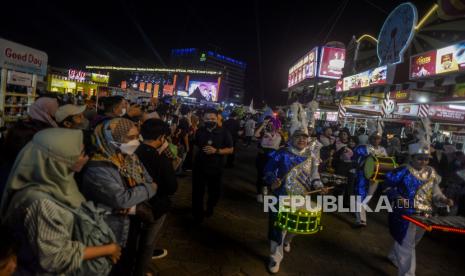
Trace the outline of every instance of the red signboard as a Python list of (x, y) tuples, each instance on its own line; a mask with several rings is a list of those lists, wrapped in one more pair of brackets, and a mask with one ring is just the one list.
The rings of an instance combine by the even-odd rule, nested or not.
[(429, 111), (429, 115), (431, 119), (436, 120), (444, 121), (461, 122), (463, 123), (465, 120), (465, 110), (452, 109), (446, 106), (442, 106), (436, 105), (438, 106), (430, 106)]
[(410, 78), (414, 79), (415, 78), (420, 78), (429, 76), (437, 74), (436, 73), (436, 50), (433, 50), (411, 58), (410, 71)]
[(320, 65), (318, 73), (320, 77), (335, 79), (340, 79), (342, 75), (345, 61), (345, 49), (339, 48), (326, 47), (322, 47)]

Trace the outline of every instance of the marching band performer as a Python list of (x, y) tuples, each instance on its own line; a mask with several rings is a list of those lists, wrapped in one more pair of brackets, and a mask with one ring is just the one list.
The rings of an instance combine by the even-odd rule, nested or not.
[(398, 269), (398, 276), (411, 276), (415, 275), (416, 262), (415, 247), (423, 236), (425, 230), (402, 218), (402, 215), (412, 215), (414, 214), (428, 216), (432, 214), (433, 203), (441, 202), (450, 206), (453, 206), (453, 201), (446, 198), (440, 190), (439, 185), (441, 178), (433, 168), (428, 165), (430, 154), (430, 145), (426, 141), (409, 145), (409, 154), (411, 159), (409, 164), (395, 169), (387, 174), (385, 181), (386, 192), (393, 208), (393, 212), (389, 213), (389, 228), (391, 234), (395, 240), (394, 245), (388, 257), (391, 261)]
[[(293, 132), (288, 147), (279, 150), (272, 153), (264, 171), (265, 175), (265, 182), (270, 188), (274, 196), (297, 195), (305, 196), (305, 192), (315, 189), (322, 188), (322, 192), (327, 192), (320, 180), (318, 169), (319, 160), (312, 153), (312, 149), (309, 145), (309, 137), (306, 131), (298, 129)], [(271, 253), (268, 268), (271, 273), (278, 273), (284, 252), (290, 252), (290, 244), (292, 239), (295, 235), (282, 230), (275, 225), (277, 213), (269, 211), (270, 218), (268, 235), (271, 243)]]
[[(379, 144), (381, 144), (382, 136), (381, 132), (374, 132), (369, 138), (369, 145), (361, 145), (357, 146), (354, 150), (354, 156), (357, 166), (355, 189), (355, 194), (361, 197), (362, 202), (368, 196), (372, 196), (376, 191), (378, 187), (378, 182), (374, 181), (371, 181), (365, 177), (363, 167), (365, 161), (367, 157), (371, 155), (378, 156), (387, 156), (386, 149)], [(356, 218), (356, 226), (367, 226), (366, 211), (363, 206), (360, 206), (360, 212), (355, 212)]]

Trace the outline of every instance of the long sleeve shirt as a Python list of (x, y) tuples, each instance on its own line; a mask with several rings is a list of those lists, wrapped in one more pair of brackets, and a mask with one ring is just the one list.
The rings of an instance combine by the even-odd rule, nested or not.
[(72, 241), (72, 236), (74, 221), (73, 213), (59, 206), (49, 199), (42, 199), (33, 202), (30, 206), (25, 209), (25, 214), (23, 223), (28, 244), (32, 252), (29, 252), (35, 260), (28, 262), (27, 265), (31, 265), (34, 263), (40, 267), (30, 268), (38, 271), (39, 275), (44, 274), (68, 274), (78, 269), (81, 265), (83, 260), (85, 245), (77, 241)]
[(129, 220), (128, 216), (119, 215), (115, 212), (119, 209), (125, 209), (133, 207), (142, 202), (149, 199), (154, 196), (156, 191), (151, 187), (152, 179), (146, 172), (146, 183), (140, 183), (133, 187), (127, 187), (116, 167), (110, 166), (95, 166), (89, 161), (89, 166), (84, 173), (83, 180), (81, 187), (81, 191), (87, 199), (92, 201), (99, 207), (108, 211), (109, 213), (105, 220), (113, 231), (118, 242), (123, 246), (126, 244), (126, 240), (129, 232)]

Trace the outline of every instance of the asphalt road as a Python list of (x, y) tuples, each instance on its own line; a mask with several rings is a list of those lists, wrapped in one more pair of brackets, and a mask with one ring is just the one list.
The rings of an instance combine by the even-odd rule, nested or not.
[[(256, 152), (254, 147), (240, 147), (235, 169), (226, 169), (224, 175), (224, 194), (213, 216), (197, 227), (193, 227), (191, 215), (191, 177), (187, 176), (179, 179), (179, 189), (174, 199), (174, 207), (167, 220), (158, 245), (169, 250), (168, 257), (153, 261), (153, 273), (157, 275), (268, 275), (266, 265), (269, 254), (269, 243), (267, 239), (267, 228), (268, 218), (261, 205), (255, 201), (255, 171), (254, 160)], [(292, 251), (285, 254), (279, 275), (397, 275), (397, 269), (389, 263), (385, 257), (391, 248), (393, 241), (388, 232), (386, 214), (368, 214), (368, 228), (352, 229), (353, 216), (342, 212), (322, 215), (323, 231), (313, 235), (297, 236), (292, 243)], [(442, 233), (433, 235), (427, 234), (417, 247), (417, 275), (465, 275), (465, 235)]]

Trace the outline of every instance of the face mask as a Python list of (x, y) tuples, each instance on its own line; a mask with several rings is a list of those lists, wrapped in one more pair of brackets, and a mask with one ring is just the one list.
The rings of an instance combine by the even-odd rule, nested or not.
[(121, 113), (120, 116), (124, 116), (126, 113), (126, 108), (123, 108)]
[(210, 121), (206, 121), (205, 123), (205, 127), (209, 129), (212, 129), (216, 127), (217, 125), (217, 123), (215, 122)]
[(121, 143), (113, 142), (113, 144), (117, 146), (121, 151), (123, 153), (128, 155), (132, 155), (136, 151), (140, 144), (139, 140), (131, 140), (130, 142), (126, 143)]

